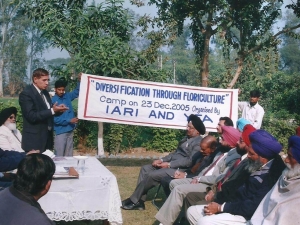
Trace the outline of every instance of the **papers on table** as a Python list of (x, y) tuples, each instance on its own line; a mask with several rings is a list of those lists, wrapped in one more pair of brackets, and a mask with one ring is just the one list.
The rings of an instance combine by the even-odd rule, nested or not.
[(79, 178), (79, 174), (78, 173), (74, 168), (75, 167), (65, 167), (57, 165), (56, 166), (56, 170), (54, 176), (53, 174), (53, 179), (66, 179), (75, 178)]
[(51, 151), (48, 149), (41, 154), (43, 154), (49, 156), (50, 158), (54, 158), (55, 156), (55, 154)]

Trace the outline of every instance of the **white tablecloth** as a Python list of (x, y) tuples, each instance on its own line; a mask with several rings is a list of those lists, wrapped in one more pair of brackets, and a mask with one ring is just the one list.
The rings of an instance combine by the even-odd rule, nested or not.
[[(67, 179), (53, 180), (49, 192), (39, 200), (40, 205), (50, 219), (54, 221), (58, 221), (62, 220), (66, 221), (81, 220), (103, 220), (107, 219), (111, 224), (122, 224), (121, 201), (116, 177), (94, 157), (89, 157), (85, 163), (85, 172), (79, 174), (79, 179)], [(68, 166), (76, 166), (76, 160), (71, 157), (65, 157), (68, 160), (56, 162), (58, 164)]]

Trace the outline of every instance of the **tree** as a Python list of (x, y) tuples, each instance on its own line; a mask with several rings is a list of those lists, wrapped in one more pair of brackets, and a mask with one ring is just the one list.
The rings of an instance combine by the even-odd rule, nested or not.
[(12, 24), (18, 19), (18, 14), (20, 7), (20, 1), (8, 0), (1, 0), (0, 3), (0, 17), (1, 21), (0, 25), (1, 31), (1, 35), (0, 56), (0, 97), (3, 97), (3, 90), (4, 72), (5, 65), (7, 61), (7, 57), (6, 53), (9, 48), (8, 43), (10, 41), (11, 37), (10, 32), (12, 28)]
[[(25, 6), (25, 10), (31, 19), (32, 18), (37, 27), (42, 30), (44, 37), (48, 38), (53, 46), (66, 50), (70, 55), (71, 60), (64, 68), (64, 73), (68, 78), (77, 72), (84, 71), (84, 72), (108, 76), (136, 79), (149, 80), (154, 78), (158, 81), (166, 79), (166, 74), (162, 71), (151, 70), (146, 58), (140, 53), (131, 48), (129, 44), (132, 31), (134, 26), (131, 14), (126, 10), (122, 8), (122, 2), (117, 0), (112, 0), (106, 1), (96, 6), (94, 5), (86, 6), (86, 1), (58, 0), (27, 0)], [(103, 129), (103, 124), (99, 122), (98, 143), (98, 152), (103, 155), (103, 141), (102, 137)]]
[[(284, 35), (282, 35), (282, 46), (280, 49), (281, 62), (280, 67), (284, 70), (291, 73), (295, 73), (300, 71), (299, 61), (300, 59), (299, 36), (299, 32), (296, 32), (292, 33), (288, 33)], [(285, 26), (288, 27), (297, 25), (300, 21), (300, 19), (294, 14), (290, 11), (288, 11), (284, 17), (285, 22)]]
[(183, 33), (178, 37), (176, 39), (169, 47), (166, 51), (162, 51), (158, 54), (162, 57), (158, 57), (158, 64), (159, 62), (158, 68), (160, 69), (161, 66), (166, 70), (173, 74), (169, 81), (170, 83), (183, 84), (193, 85), (196, 81), (195, 76), (198, 70), (194, 62), (196, 57), (192, 48), (189, 47), (189, 44), (191, 32), (188, 27), (185, 27)]
[[(256, 58), (255, 54), (266, 48), (276, 49), (279, 43), (278, 37), (282, 34), (298, 28), (300, 25), (290, 27), (286, 27), (273, 35), (271, 28), (275, 21), (280, 15), (282, 0), (274, 1), (266, 1), (258, 0), (252, 1), (228, 0), (210, 1), (212, 0), (200, 1), (189, 1), (181, 0), (177, 1), (159, 0), (151, 0), (149, 4), (155, 4), (158, 9), (158, 17), (153, 19), (146, 15), (141, 20), (140, 24), (144, 26), (145, 31), (148, 24), (157, 25), (160, 29), (153, 40), (153, 49), (157, 44), (156, 42), (163, 43), (167, 39), (171, 42), (177, 34), (177, 36), (182, 33), (184, 22), (187, 18), (191, 20), (192, 39), (195, 46), (195, 51), (199, 61), (202, 84), (202, 86), (208, 86), (209, 63), (209, 46), (212, 35), (218, 35), (223, 41), (223, 50), (229, 57), (235, 48), (237, 56), (232, 64), (232, 68), (235, 72), (230, 71), (231, 79), (226, 86), (231, 89), (239, 78), (244, 68), (251, 61), (251, 57)], [(139, 5), (141, 1), (131, 1)]]
[(42, 32), (35, 26), (32, 24), (28, 27), (27, 31), (27, 35), (29, 40), (29, 48), (28, 52), (29, 58), (29, 74), (31, 75), (33, 70), (36, 68), (41, 68), (44, 63), (41, 59), (41, 57), (43, 53), (49, 46), (49, 42), (46, 38), (42, 36)]
[[(6, 89), (8, 90), (10, 96), (14, 96), (15, 94), (19, 94), (23, 89), (24, 85), (24, 81), (26, 78), (27, 61), (28, 59), (26, 52), (28, 47), (28, 44), (23, 25), (19, 26), (14, 24), (9, 33), (10, 39), (7, 43), (7, 48), (5, 51), (5, 66), (4, 70), (6, 75), (8, 79), (6, 83), (7, 83)], [(22, 21), (18, 21), (19, 24), (22, 24)]]

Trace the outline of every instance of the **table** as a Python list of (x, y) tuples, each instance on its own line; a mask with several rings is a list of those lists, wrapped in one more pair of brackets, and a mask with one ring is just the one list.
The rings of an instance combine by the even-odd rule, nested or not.
[[(39, 200), (40, 205), (50, 219), (54, 221), (58, 221), (62, 220), (66, 221), (81, 220), (108, 220), (112, 225), (116, 224), (117, 225), (123, 223), (120, 206), (122, 205), (116, 178), (96, 157), (89, 157), (85, 163), (85, 169), (83, 173), (79, 173), (79, 179), (67, 179), (53, 180), (49, 192)], [(77, 160), (72, 157), (64, 157), (66, 160), (54, 162), (58, 165), (71, 166), (76, 167)]]

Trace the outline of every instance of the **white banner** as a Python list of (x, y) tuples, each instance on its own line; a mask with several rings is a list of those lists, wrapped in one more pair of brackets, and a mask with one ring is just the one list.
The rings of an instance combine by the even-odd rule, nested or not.
[(229, 116), (235, 123), (238, 115), (238, 89), (224, 89), (208, 88), (161, 83), (115, 78), (83, 74), (81, 78), (80, 90), (78, 108), (78, 118), (86, 120), (125, 124), (145, 126), (158, 127), (181, 129), (185, 129), (187, 124), (187, 119), (190, 114), (194, 114), (200, 117), (206, 127), (207, 131), (216, 132), (216, 127), (220, 117)]

